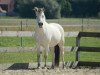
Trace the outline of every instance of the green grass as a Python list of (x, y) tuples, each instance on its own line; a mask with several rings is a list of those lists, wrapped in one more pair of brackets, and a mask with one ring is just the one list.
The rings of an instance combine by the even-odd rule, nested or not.
[[(35, 62), (37, 61), (37, 53), (35, 52), (26, 52), (28, 53), (24, 52), (26, 53), (0, 53), (0, 63), (22, 63)], [(91, 53), (81, 52), (80, 55), (81, 53), (80, 60), (83, 61), (99, 61), (100, 63), (100, 53), (93, 52)], [(64, 59), (65, 57), (65, 61), (75, 61), (75, 52), (65, 52)], [(49, 62), (52, 61), (52, 56), (50, 52), (49, 51), (48, 60)]]
[(36, 53), (34, 52), (35, 53), (32, 52), (28, 53), (30, 52), (26, 53), (0, 53), (0, 63), (21, 63), (21, 62), (25, 63), (32, 62), (36, 62)]
[[(0, 53), (0, 63), (15, 63), (13, 62), (17, 63), (15, 62), (19, 63), (23, 62), (24, 63), (31, 62), (35, 62), (37, 61), (37, 57), (36, 52), (25, 52), (23, 53)], [(22, 46), (20, 44), (21, 38), (15, 37), (0, 37), (0, 47), (18, 47)], [(81, 52), (81, 57), (80, 55), (81, 59), (79, 60), (86, 61), (84, 60), (89, 61), (100, 61), (100, 53), (92, 52), (93, 53), (87, 52)], [(81, 46), (87, 46), (92, 47), (90, 46), (95, 47), (100, 47), (100, 38), (81, 38)], [(34, 38), (28, 37), (24, 37), (22, 38), (23, 42), (22, 40), (22, 45), (25, 47), (34, 47), (35, 45), (35, 43)], [(65, 61), (75, 61), (75, 52), (65, 52)], [(75, 38), (65, 38), (65, 45), (68, 46), (75, 46)], [(51, 61), (52, 56), (50, 52), (49, 51), (49, 56), (48, 61)]]
[[(0, 37), (0, 47), (17, 47), (21, 46), (21, 38), (19, 37)], [(27, 47), (33, 47), (35, 45), (35, 41), (34, 38), (30, 37), (23, 37), (22, 40), (22, 46)]]
[(90, 52), (92, 53), (88, 52), (81, 52), (80, 55), (81, 61), (95, 61), (93, 62), (98, 61), (100, 62), (100, 53), (96, 52)]
[[(81, 39), (80, 46), (95, 47), (100, 47), (100, 38), (92, 38), (88, 37), (84, 37), (82, 38)], [(66, 38), (65, 41), (65, 45), (68, 46), (75, 46), (76, 44), (76, 38), (73, 38), (69, 37), (71, 38)]]
[[(37, 61), (37, 53), (35, 52), (26, 52), (28, 53), (24, 52), (26, 53), (0, 53), (0, 63), (10, 63), (8, 62), (13, 63), (22, 63), (35, 62)], [(74, 61), (75, 58), (74, 57), (75, 53), (69, 53), (65, 52), (65, 57), (64, 57), (66, 61)], [(50, 52), (48, 56), (48, 61), (52, 61), (52, 56)], [(71, 56), (71, 57), (70, 58), (70, 56)], [(44, 58), (43, 59), (44, 61)]]
[[(21, 46), (21, 38), (19, 37), (0, 37), (0, 47), (17, 47)], [(86, 37), (88, 38), (84, 37), (82, 38), (81, 39), (81, 46), (85, 46), (94, 47), (100, 47), (100, 38), (94, 38)], [(22, 37), (22, 46), (25, 47), (31, 47), (35, 46), (35, 42), (34, 38), (30, 37)], [(65, 46), (75, 46), (76, 42), (75, 44), (76, 40), (77, 39), (73, 38), (69, 37), (71, 38), (65, 38)]]

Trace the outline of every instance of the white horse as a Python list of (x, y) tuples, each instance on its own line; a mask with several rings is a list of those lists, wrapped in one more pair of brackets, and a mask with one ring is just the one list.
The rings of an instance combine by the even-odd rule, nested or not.
[[(46, 20), (44, 12), (44, 8), (39, 8), (35, 7), (34, 9), (35, 11), (37, 23), (35, 30), (35, 34), (34, 34), (37, 44), (37, 54), (38, 68), (42, 67), (41, 66), (41, 60), (42, 54), (41, 56), (42, 52), (41, 47), (43, 47), (45, 49), (44, 52), (45, 65), (43, 66), (45, 67), (48, 65), (46, 63), (47, 61), (49, 48), (52, 47), (53, 49), (51, 50), (52, 52), (52, 66), (54, 69), (55, 63), (55, 59), (56, 61), (55, 57), (57, 54), (58, 51), (58, 56), (59, 54), (58, 50), (59, 51), (60, 50), (62, 56), (62, 60), (63, 66), (64, 68), (64, 31), (61, 25), (60, 25), (56, 23), (47, 23)], [(56, 51), (57, 51), (55, 54), (54, 52), (54, 48)], [(58, 60), (57, 62), (59, 62)]]

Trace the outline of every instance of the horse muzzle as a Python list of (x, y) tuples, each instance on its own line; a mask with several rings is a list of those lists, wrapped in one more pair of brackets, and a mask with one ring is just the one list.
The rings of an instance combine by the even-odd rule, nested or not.
[(38, 23), (39, 27), (42, 28), (43, 24), (44, 23), (39, 22), (41, 23)]

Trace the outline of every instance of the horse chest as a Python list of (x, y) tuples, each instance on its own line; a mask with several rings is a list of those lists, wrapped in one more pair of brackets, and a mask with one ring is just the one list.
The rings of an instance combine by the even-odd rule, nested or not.
[(36, 35), (35, 39), (37, 39), (35, 40), (41, 44), (44, 44), (49, 42), (50, 41), (50, 37), (48, 37), (48, 34), (44, 33), (37, 33), (34, 35)]

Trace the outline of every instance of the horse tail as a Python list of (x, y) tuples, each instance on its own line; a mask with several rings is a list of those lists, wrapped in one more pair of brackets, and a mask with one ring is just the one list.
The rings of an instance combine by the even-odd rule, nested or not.
[(55, 55), (55, 66), (59, 66), (60, 54), (60, 48), (58, 44), (54, 47), (55, 51), (54, 49)]

